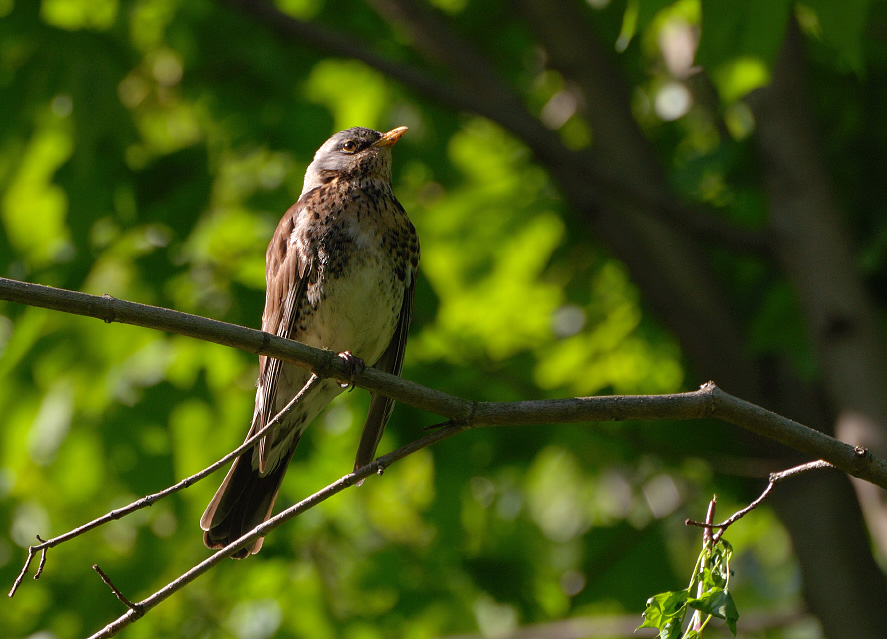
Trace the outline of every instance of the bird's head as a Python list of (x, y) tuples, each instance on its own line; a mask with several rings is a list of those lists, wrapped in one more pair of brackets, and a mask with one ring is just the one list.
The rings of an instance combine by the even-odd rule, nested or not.
[(316, 153), (306, 172), (303, 189), (303, 194), (338, 177), (349, 180), (364, 179), (389, 183), (391, 178), (391, 147), (407, 131), (407, 127), (401, 126), (384, 133), (361, 127), (355, 127), (336, 133), (325, 142)]

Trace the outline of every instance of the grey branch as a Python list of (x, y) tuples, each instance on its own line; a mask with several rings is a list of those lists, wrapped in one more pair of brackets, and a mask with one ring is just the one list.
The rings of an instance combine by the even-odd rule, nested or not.
[(13, 597), (25, 577), (36, 553), (41, 553), (41, 560), (33, 579), (38, 580), (44, 569), (48, 549), (74, 538), (111, 521), (119, 519), (143, 508), (151, 506), (157, 501), (190, 486), (213, 473), (241, 454), (255, 446), (298, 402), (302, 397), (320, 379), (313, 375), (302, 389), (275, 417), (237, 448), (198, 473), (194, 474), (159, 492), (146, 496), (127, 505), (113, 510), (104, 515), (65, 533), (44, 541), (37, 535), (39, 543), (28, 548), (28, 556), (7, 597)]
[[(464, 424), (451, 424), (404, 446), (343, 477), (314, 494), (281, 512), (225, 547), (218, 551), (142, 601), (127, 604), (129, 610), (104, 628), (92, 635), (87, 639), (105, 639), (113, 636), (140, 618), (148, 611), (220, 562), (234, 554), (239, 549), (249, 544), (302, 513), (349, 487), (375, 474), (381, 474), (384, 469), (395, 462), (419, 450), (465, 430), (469, 427)], [(119, 596), (118, 591), (114, 588), (115, 594)], [(106, 579), (106, 583), (110, 583), (110, 579)]]
[(815, 460), (783, 471), (771, 473), (766, 487), (758, 498), (745, 507), (735, 513), (722, 523), (713, 523), (713, 508), (716, 501), (716, 496), (712, 499), (707, 517), (705, 522), (700, 522), (689, 519), (685, 519), (685, 525), (705, 528), (704, 539), (716, 543), (730, 526), (763, 503), (775, 486), (786, 479), (811, 470), (825, 468), (835, 468), (829, 462), (822, 460)]
[(125, 596), (114, 584), (110, 578), (97, 564), (93, 564), (92, 569), (96, 571), (102, 580), (111, 590), (115, 597), (131, 611), (140, 617), (145, 613), (137, 605), (127, 599)]
[[(887, 489), (887, 461), (862, 447), (848, 444), (725, 392), (710, 381), (693, 392), (660, 395), (584, 397), (510, 402), (478, 402), (458, 397), (370, 368), (354, 374), (353, 384), (458, 423), (464, 423), (475, 427), (633, 420), (671, 420), (715, 418), (731, 423), (818, 459), (825, 460), (844, 472)], [(321, 378), (332, 378), (344, 383), (352, 381), (350, 367), (336, 353), (315, 348), (253, 329), (154, 306), (0, 278), (0, 299), (101, 319), (108, 323), (119, 322), (178, 334), (284, 360), (306, 368)]]

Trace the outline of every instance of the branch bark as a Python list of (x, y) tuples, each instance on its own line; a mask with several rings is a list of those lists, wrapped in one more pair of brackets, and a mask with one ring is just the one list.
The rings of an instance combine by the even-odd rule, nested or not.
[(710, 520), (712, 516), (716, 497), (712, 500), (709, 511), (709, 516), (704, 523), (689, 519), (685, 519), (685, 525), (701, 527), (711, 530), (718, 529), (711, 537), (711, 541), (716, 542), (722, 537), (727, 528), (762, 504), (777, 484), (789, 478), (811, 470), (825, 468), (834, 468), (831, 464), (822, 460), (817, 460), (782, 471), (771, 473), (766, 487), (759, 497), (721, 523), (714, 523)]
[(826, 460), (850, 475), (887, 488), (887, 461), (861, 447), (855, 447), (722, 391), (710, 381), (695, 392), (649, 396), (606, 396), (508, 402), (479, 402), (453, 396), (371, 368), (352, 375), (350, 367), (334, 353), (314, 348), (252, 329), (159, 307), (0, 278), (0, 299), (103, 319), (107, 323), (120, 322), (178, 334), (288, 361), (308, 369), (320, 378), (331, 378), (367, 389), (421, 409), (470, 426), (495, 426), (605, 421), (719, 418), (815, 458)]

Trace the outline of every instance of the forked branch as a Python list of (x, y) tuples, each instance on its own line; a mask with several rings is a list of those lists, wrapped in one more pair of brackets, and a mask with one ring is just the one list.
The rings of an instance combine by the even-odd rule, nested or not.
[[(685, 525), (706, 528), (704, 535), (709, 534), (711, 542), (716, 543), (731, 525), (762, 504), (776, 485), (786, 479), (811, 470), (825, 468), (835, 468), (829, 462), (822, 460), (816, 460), (783, 471), (771, 473), (768, 479), (768, 484), (759, 497), (745, 507), (735, 513), (722, 523), (714, 523), (707, 518), (705, 522), (701, 522), (689, 519), (685, 519)], [(716, 497), (712, 499), (709, 514), (713, 515), (713, 506), (716, 501)]]

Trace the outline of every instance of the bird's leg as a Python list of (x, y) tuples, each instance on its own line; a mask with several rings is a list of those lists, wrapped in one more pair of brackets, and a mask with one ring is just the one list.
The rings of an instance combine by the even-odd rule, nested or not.
[(349, 382), (346, 384), (341, 384), (341, 388), (348, 388), (349, 392), (354, 389), (354, 378), (358, 373), (362, 373), (366, 368), (366, 364), (363, 359), (355, 356), (349, 351), (345, 350), (337, 355), (345, 361), (349, 368)]

